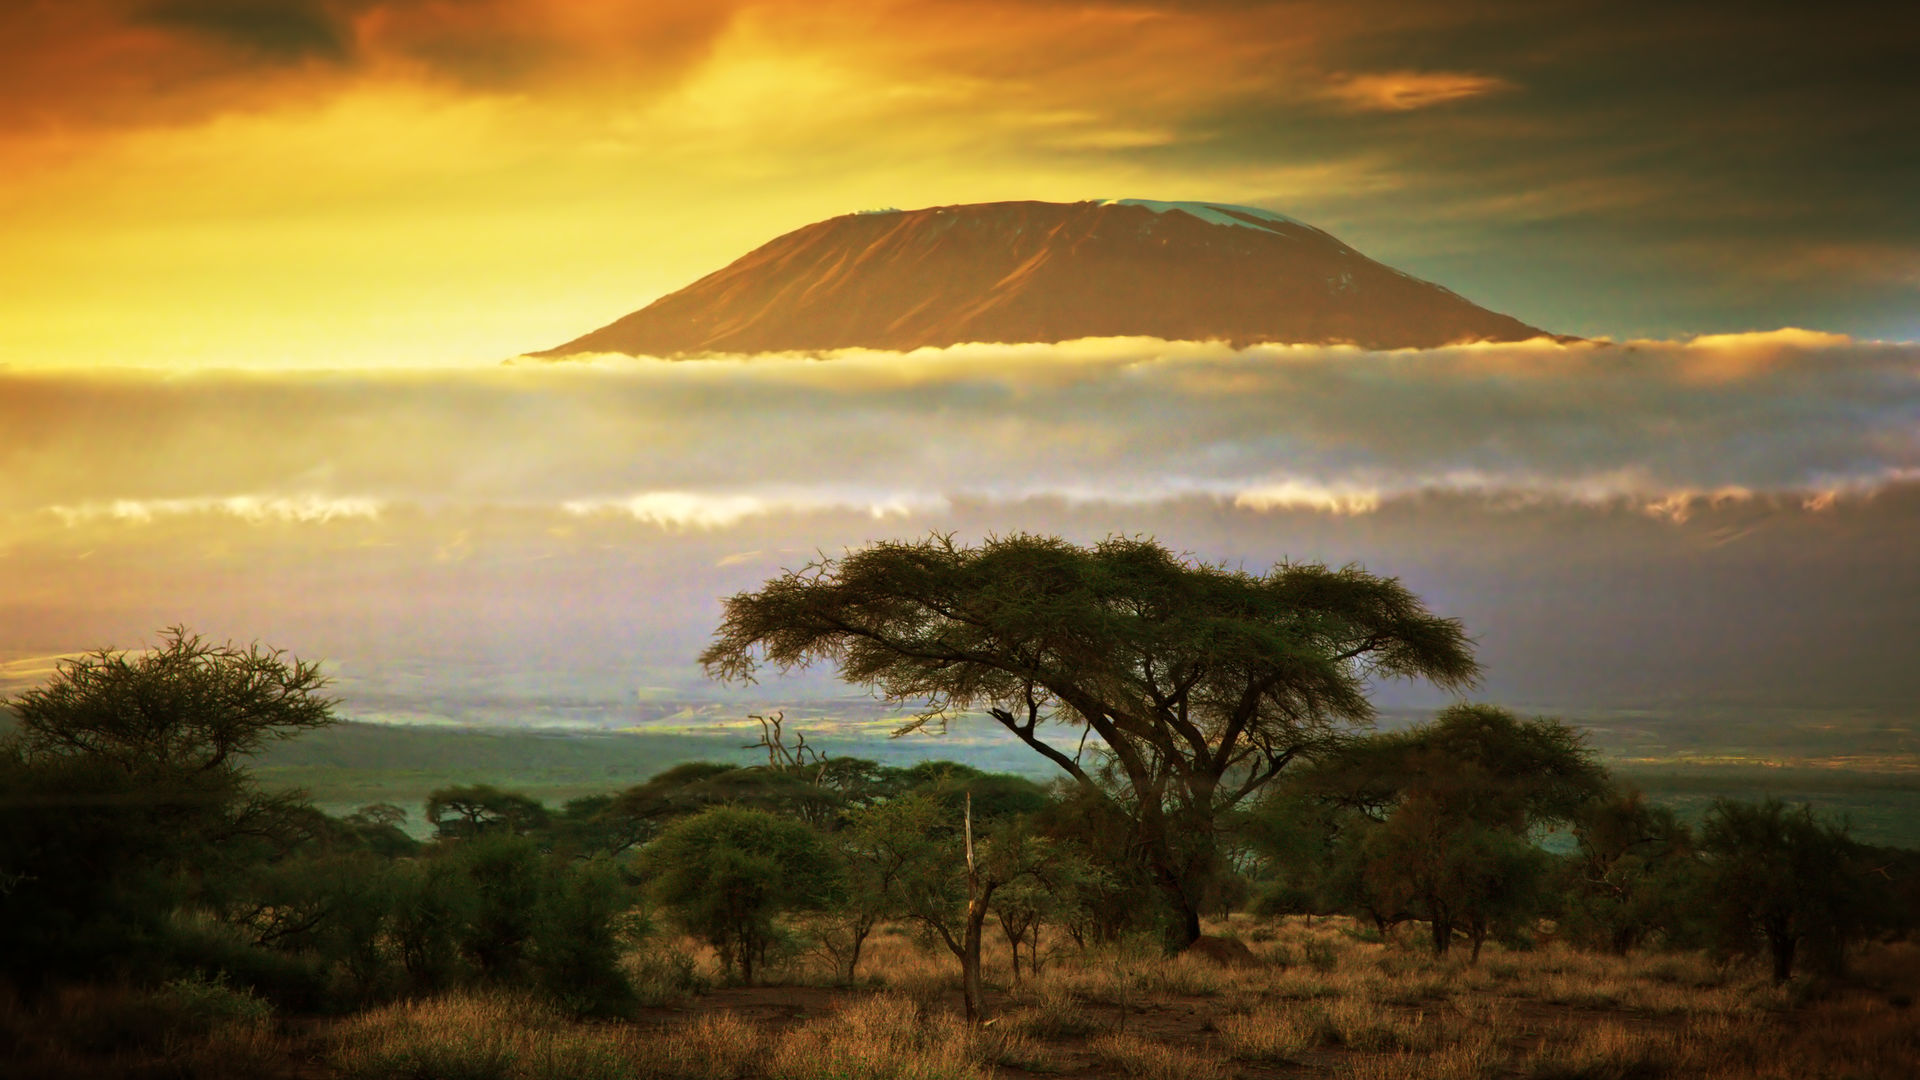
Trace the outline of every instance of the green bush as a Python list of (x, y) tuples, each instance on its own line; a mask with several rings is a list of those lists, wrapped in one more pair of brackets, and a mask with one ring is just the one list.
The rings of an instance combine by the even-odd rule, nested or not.
[(655, 876), (655, 893), (683, 928), (714, 946), (729, 974), (736, 972), (748, 984), (785, 938), (774, 922), (777, 915), (790, 911), (819, 909), (837, 899), (843, 887), (839, 869), (819, 835), (803, 824), (762, 811), (718, 806), (675, 824), (648, 848), (644, 863)]
[(621, 966), (621, 954), (649, 931), (645, 919), (634, 914), (632, 890), (616, 869), (602, 861), (575, 867), (557, 862), (551, 870), (533, 938), (535, 975), (541, 988), (563, 1009), (580, 1016), (622, 1015), (638, 1002), (635, 992)]

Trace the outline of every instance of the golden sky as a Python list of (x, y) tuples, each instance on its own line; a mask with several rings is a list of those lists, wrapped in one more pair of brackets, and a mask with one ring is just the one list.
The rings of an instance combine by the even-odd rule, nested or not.
[(1911, 149), (1913, 31), (1828, 7), (1815, 19), (1781, 7), (1676, 14), (1653, 5), (1030, 2), (919, 0), (703, 3), (617, 0), (13, 0), (0, 22), (0, 365), (405, 366), (485, 362), (557, 343), (636, 308), (796, 226), (855, 209), (1011, 199), (1190, 198), (1264, 205), (1321, 225), (1368, 253), (1540, 326), (1614, 337), (1805, 326), (1885, 339), (1920, 337), (1920, 173)]
[[(1920, 138), (1920, 23), (1886, 5), (1485, 0), (978, 0), (3, 0), (0, 25), (0, 691), (8, 663), (141, 640), (169, 622), (331, 659), (353, 715), (493, 716), (588, 694), (614, 720), (650, 687), (706, 694), (693, 661), (725, 595), (818, 552), (931, 531), (1154, 534), (1175, 548), (1257, 569), (1285, 557), (1359, 562), (1397, 576), (1480, 637), (1491, 699), (1525, 707), (1655, 709), (1713, 701), (1912, 711), (1920, 617)], [(497, 361), (572, 339), (712, 271), (781, 233), (852, 210), (1000, 200), (1133, 198), (1255, 204), (1319, 225), (1364, 253), (1536, 326), (1591, 339), (1390, 353), (1129, 340), (684, 364), (639, 360), (503, 366)]]

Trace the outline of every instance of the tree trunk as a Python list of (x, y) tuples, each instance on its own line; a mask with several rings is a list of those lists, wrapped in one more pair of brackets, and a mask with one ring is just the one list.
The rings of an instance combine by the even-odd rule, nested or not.
[(1443, 914), (1435, 914), (1431, 921), (1432, 943), (1435, 956), (1445, 956), (1449, 949), (1452, 937), (1452, 924), (1450, 918)]
[(872, 923), (863, 920), (854, 926), (851, 936), (851, 945), (845, 973), (845, 981), (850, 985), (855, 981), (857, 968), (861, 955), (865, 938), (871, 933)]
[(1770, 928), (1767, 932), (1771, 954), (1773, 979), (1775, 983), (1784, 983), (1790, 979), (1797, 943), (1795, 935), (1785, 928)]
[(981, 958), (983, 930), (987, 914), (987, 901), (994, 887), (989, 883), (977, 895), (969, 900), (962, 945), (963, 1001), (966, 1021), (970, 1024), (978, 1023), (983, 1014), (983, 991), (981, 969)]
[(983, 1014), (983, 993), (981, 973), (981, 949), (984, 924), (988, 915), (989, 901), (998, 883), (982, 877), (976, 865), (971, 824), (971, 796), (969, 792), (965, 803), (964, 834), (968, 892), (967, 914), (960, 951), (963, 979), (963, 1002), (966, 1021), (970, 1025), (977, 1024)]
[(1024, 926), (1016, 921), (1010, 920), (1006, 912), (1002, 912), (997, 919), (1010, 949), (1013, 979), (1017, 986), (1020, 980), (1020, 953), (1024, 932)]
[(1171, 819), (1157, 803), (1158, 787), (1145, 784), (1142, 777), (1134, 776), (1129, 771), (1142, 800), (1136, 826), (1138, 839), (1146, 851), (1158, 885), (1167, 900), (1174, 918), (1167, 928), (1166, 945), (1168, 955), (1178, 954), (1200, 938), (1201, 900), (1206, 890), (1204, 876), (1210, 867), (1210, 858), (1195, 864), (1195, 860), (1183, 861), (1175, 857), (1172, 834), (1176, 826), (1186, 834), (1184, 838), (1189, 844), (1201, 837), (1210, 857), (1215, 825), (1210, 815), (1187, 810)]
[(1170, 943), (1173, 947), (1171, 951), (1176, 953), (1182, 951), (1202, 937), (1201, 915), (1197, 905), (1193, 904), (1182, 894), (1180, 898), (1181, 909), (1177, 911), (1178, 917)]

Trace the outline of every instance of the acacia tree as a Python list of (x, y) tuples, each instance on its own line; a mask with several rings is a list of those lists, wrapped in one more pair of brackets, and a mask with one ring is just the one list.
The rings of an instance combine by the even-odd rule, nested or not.
[(1670, 944), (1685, 937), (1689, 903), (1700, 869), (1691, 831), (1668, 807), (1651, 805), (1637, 789), (1617, 788), (1582, 810), (1572, 830), (1577, 847), (1573, 857), (1564, 864), (1562, 928), (1578, 939), (1622, 955), (1658, 934)]
[(546, 807), (537, 800), (521, 793), (502, 790), (491, 784), (444, 787), (431, 792), (425, 804), (426, 818), (440, 837), (451, 839), (472, 837), (495, 832), (513, 835), (525, 835), (545, 827), (550, 816)]
[(13, 884), (0, 890), (0, 971), (35, 982), (52, 976), (130, 967), (151, 959), (174, 910), (236, 874), (246, 859), (289, 848), (308, 838), (312, 815), (295, 796), (263, 794), (246, 773), (245, 760), (269, 743), (334, 722), (320, 667), (256, 645), (214, 644), (178, 626), (165, 630), (154, 648), (139, 652), (101, 650), (62, 662), (51, 681), (6, 703), (18, 726), (0, 740), (0, 881)]
[[(1216, 865), (1216, 821), (1295, 760), (1338, 742), (1343, 732), (1372, 718), (1366, 689), (1376, 677), (1424, 678), (1448, 689), (1468, 685), (1477, 670), (1459, 622), (1435, 616), (1397, 580), (1346, 567), (1283, 563), (1260, 575), (1192, 561), (1148, 539), (1114, 537), (1086, 549), (1054, 537), (1019, 534), (965, 548), (948, 536), (879, 544), (782, 574), (757, 591), (732, 596), (702, 663), (711, 677), (751, 681), (762, 660), (786, 671), (823, 660), (836, 664), (842, 677), (893, 702), (922, 704), (920, 717), (904, 730), (980, 709), (1087, 789), (1124, 801), (1136, 844), (1174, 916), (1168, 943), (1179, 948), (1198, 938), (1201, 906)], [(1081, 753), (1053, 740), (1054, 727), (1097, 738), (1125, 781), (1118, 792), (1099, 785)]]
[(1736, 952), (1768, 952), (1775, 982), (1791, 979), (1797, 955), (1805, 945), (1815, 966), (1827, 974), (1844, 974), (1846, 947), (1865, 933), (1871, 920), (1874, 888), (1862, 872), (1859, 846), (1850, 839), (1847, 828), (1820, 822), (1806, 803), (1791, 807), (1772, 797), (1756, 804), (1720, 799), (1710, 809), (1702, 830), (1701, 847), (1708, 859), (1707, 878), (1713, 928), (1721, 948)]
[[(1435, 953), (1445, 954), (1457, 930), (1467, 933), (1475, 957), (1496, 923), (1517, 921), (1529, 910), (1544, 863), (1529, 836), (1539, 828), (1576, 822), (1584, 809), (1606, 793), (1606, 775), (1579, 732), (1552, 718), (1523, 719), (1500, 707), (1461, 704), (1442, 711), (1433, 722), (1407, 731), (1358, 740), (1299, 774), (1293, 793), (1349, 812), (1329, 819), (1328, 826), (1346, 834), (1327, 844), (1336, 862), (1327, 876), (1345, 906), (1367, 913), (1380, 925), (1410, 917), (1429, 923)], [(1284, 802), (1273, 809), (1298, 811)]]

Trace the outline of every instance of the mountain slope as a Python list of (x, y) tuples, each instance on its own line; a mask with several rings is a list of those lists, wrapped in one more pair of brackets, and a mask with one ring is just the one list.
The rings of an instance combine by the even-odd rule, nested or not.
[(1367, 258), (1320, 230), (1272, 212), (1230, 205), (1123, 200), (1079, 203), (1005, 202), (853, 214), (822, 221), (779, 237), (718, 271), (599, 330), (537, 355), (554, 357), (595, 351), (661, 356), (818, 350), (847, 347), (900, 350), (960, 343), (1057, 341), (1096, 336), (1150, 336), (1173, 340), (1358, 344), (1374, 348), (1423, 347), (1478, 340), (1523, 340), (1545, 332)]

